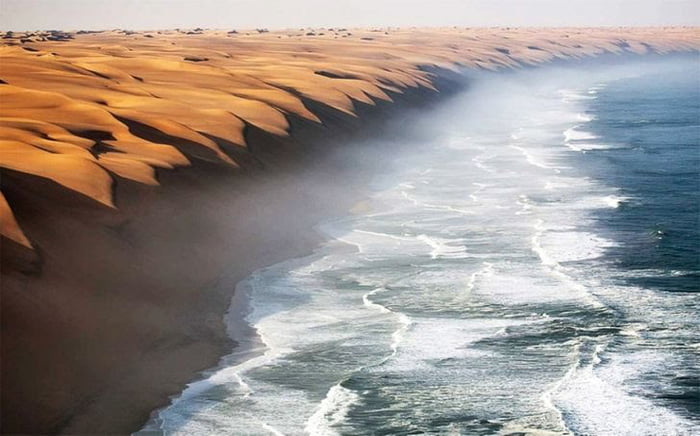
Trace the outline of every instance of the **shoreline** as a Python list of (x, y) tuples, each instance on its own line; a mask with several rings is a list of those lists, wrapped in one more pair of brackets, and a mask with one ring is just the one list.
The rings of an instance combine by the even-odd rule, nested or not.
[[(129, 221), (120, 223), (108, 216), (120, 239), (128, 235), (128, 257), (107, 247), (99, 248), (106, 255), (64, 259), (72, 265), (100, 263), (107, 258), (112, 262), (125, 263), (132, 256), (157, 261), (151, 268), (165, 269), (163, 262), (175, 262), (167, 271), (159, 272), (158, 282), (178, 290), (170, 299), (158, 300), (158, 307), (141, 309), (124, 317), (125, 304), (131, 305), (153, 280), (148, 268), (97, 276), (103, 291), (126, 297), (125, 303), (113, 299), (104, 310), (93, 307), (89, 311), (135, 326), (130, 330), (115, 332), (117, 343), (131, 347), (137, 335), (157, 340), (145, 354), (117, 356), (112, 350), (118, 346), (113, 342), (91, 341), (91, 349), (119, 365), (111, 375), (100, 370), (100, 391), (55, 420), (56, 412), (34, 410), (35, 425), (42, 430), (24, 432), (128, 434), (143, 427), (154, 411), (168, 405), (195, 376), (216, 366), (222, 357), (231, 352), (232, 344), (223, 322), (233, 288), (221, 288), (226, 279), (209, 271), (221, 268), (233, 283), (243, 280), (255, 270), (292, 258), (310, 254), (323, 238), (312, 228), (322, 219), (345, 213), (360, 196), (367, 169), (358, 172), (355, 163), (379, 166), (381, 162), (372, 159), (363, 141), (376, 135), (414, 109), (424, 109), (443, 100), (458, 83), (446, 72), (441, 94), (422, 88), (394, 96), (396, 103), (382, 102), (376, 106), (358, 105), (359, 116), (355, 118), (328, 108), (315, 108), (328, 117), (322, 126), (300, 120), (292, 122), (293, 137), (283, 141), (252, 129), (248, 133), (262, 167), (231, 174), (227, 169), (205, 163), (174, 171), (163, 172), (157, 198), (125, 181), (117, 193), (122, 213), (130, 215)], [(151, 241), (156, 233), (178, 234), (184, 229), (190, 231), (195, 223), (206, 227), (216, 241), (206, 234), (197, 234), (161, 247), (142, 246), (140, 241)], [(90, 216), (104, 212), (74, 201), (67, 201), (65, 212), (51, 214), (59, 228), (65, 223), (74, 228), (62, 215), (84, 210)], [(95, 236), (104, 232), (98, 227), (91, 229), (80, 221), (84, 246), (95, 246)], [(11, 385), (3, 384), (3, 414), (11, 413), (13, 404), (23, 408), (27, 405), (8, 401), (13, 390)], [(206, 247), (206, 256), (191, 258), (174, 258), (172, 252)], [(37, 222), (34, 226), (22, 208), (18, 208), (29, 230), (36, 235), (35, 228), (47, 228), (39, 214), (31, 214)], [(35, 386), (29, 392), (40, 391), (46, 382), (40, 378), (32, 381), (17, 377), (16, 382)], [(55, 273), (44, 266), (38, 284), (49, 285)], [(138, 278), (140, 284), (131, 291), (124, 287), (124, 278)], [(13, 429), (14, 421), (5, 415), (2, 429)], [(95, 383), (81, 374), (77, 381), (86, 387)], [(18, 285), (3, 278), (3, 292)], [(277, 216), (286, 216), (285, 228), (279, 228)], [(217, 210), (216, 217), (201, 216), (205, 210)], [(143, 329), (153, 323), (152, 318), (157, 321), (155, 333)], [(171, 215), (173, 208), (186, 214), (185, 218)], [(218, 215), (237, 216), (233, 223)], [(158, 249), (144, 258), (143, 249)], [(344, 150), (342, 146), (356, 144), (358, 149)], [(6, 190), (7, 198), (15, 198), (14, 190)], [(25, 421), (16, 409), (13, 418)], [(377, 154), (388, 156), (392, 151), (383, 150)], [(54, 339), (44, 333), (42, 342)], [(65, 229), (58, 234), (75, 234)], [(2, 370), (8, 371), (5, 359)]]
[[(256, 269), (242, 279), (234, 283), (232, 278), (224, 287), (235, 289), (229, 308), (224, 317), (228, 334), (233, 345), (229, 353), (221, 357), (217, 365), (199, 373), (186, 387), (181, 393), (171, 396), (170, 401), (167, 405), (153, 411), (149, 420), (142, 429), (133, 434), (138, 435), (147, 435), (154, 431), (159, 432), (160, 413), (180, 401), (198, 393), (209, 386), (209, 380), (217, 375), (231, 371), (236, 373), (248, 363), (264, 357), (270, 349), (252, 324), (246, 318), (256, 310), (250, 304), (248, 281), (255, 277), (256, 273), (271, 268), (285, 268), (289, 265), (305, 264), (322, 255), (319, 251), (326, 243), (333, 241), (353, 248), (353, 245), (338, 239), (323, 231), (324, 225), (354, 214), (353, 210), (357, 207), (361, 207), (368, 199), (370, 179), (364, 185), (353, 206), (327, 217), (312, 225), (310, 231), (320, 237), (318, 243), (307, 251), (303, 251), (294, 256), (273, 264)], [(627, 62), (644, 59), (638, 56), (630, 56), (623, 59), (601, 56), (600, 58), (588, 59), (578, 62), (582, 64), (599, 64), (608, 62), (613, 65), (623, 65)], [(647, 56), (649, 60), (665, 62), (676, 57), (685, 58), (686, 54), (672, 55)], [(572, 65), (572, 61), (562, 61), (555, 64), (533, 67), (533, 69)], [(464, 75), (463, 78), (465, 86), (459, 92), (463, 91), (475, 78)], [(445, 104), (442, 99), (438, 104)], [(381, 141), (381, 137), (375, 139)]]
[[(317, 243), (291, 257), (272, 264), (262, 266), (235, 282), (233, 278), (223, 281), (229, 283), (222, 286), (235, 289), (230, 305), (224, 317), (228, 334), (233, 344), (229, 354), (223, 355), (216, 365), (201, 372), (178, 394), (171, 396), (168, 404), (153, 411), (149, 420), (143, 428), (134, 434), (139, 435), (146, 435), (153, 431), (160, 431), (158, 425), (160, 412), (180, 401), (200, 392), (208, 386), (210, 377), (230, 371), (236, 372), (248, 362), (264, 357), (268, 349), (264, 340), (247, 318), (255, 309), (251, 307), (248, 292), (247, 282), (258, 272), (271, 268), (278, 268), (288, 264), (293, 265), (311, 262), (316, 256), (320, 256), (319, 249), (332, 240), (352, 248), (353, 245), (337, 239), (322, 230), (323, 226), (327, 224), (354, 214), (353, 209), (364, 204), (368, 199), (370, 179), (364, 183), (352, 206), (325, 217), (318, 222), (312, 224), (308, 231), (319, 237)], [(601, 64), (623, 65), (627, 62), (644, 59), (638, 56), (631, 56), (624, 58), (602, 56), (598, 58), (586, 59), (576, 62), (582, 66)], [(676, 57), (684, 58), (684, 54), (670, 55), (649, 56), (648, 60), (665, 62)], [(574, 62), (563, 60), (554, 64), (533, 67), (533, 69), (562, 66), (571, 66)], [(453, 92), (461, 92), (479, 77), (462, 76), (465, 86)], [(446, 103), (443, 98), (439, 100), (438, 105)], [(381, 141), (381, 136), (372, 138)], [(509, 70), (508, 74), (518, 74)]]
[[(244, 362), (257, 358), (265, 353), (265, 349), (256, 349), (254, 345), (251, 352), (243, 355), (238, 355), (234, 349), (234, 352), (236, 359), (225, 362), (214, 370), (214, 372), (225, 372), (223, 371), (228, 365), (230, 370), (240, 374), (242, 368), (245, 364)], [(306, 260), (309, 259), (312, 261), (317, 257), (313, 255), (306, 257), (288, 260), (281, 263), (275, 265), (275, 269), (279, 266), (283, 271), (288, 269), (287, 263), (292, 262), (289, 266), (293, 268), (296, 264), (297, 261), (303, 261), (303, 264), (306, 264)], [(242, 297), (243, 293), (240, 288), (242, 286), (251, 278), (249, 278), (240, 283), (239, 284), (235, 295)], [(259, 359), (255, 366), (259, 366), (260, 362)], [(235, 380), (230, 381), (230, 383), (235, 384)], [(251, 382), (251, 383), (257, 391), (257, 387)], [(195, 404), (195, 409), (193, 409), (196, 414), (197, 409)], [(235, 323), (235, 318), (227, 317), (233, 320)], [(318, 226), (316, 226), (316, 230), (318, 230)], [(232, 304), (232, 308), (236, 307)], [(233, 395), (232, 398), (236, 398)], [(277, 428), (283, 428), (282, 426)], [(228, 374), (230, 377), (231, 373)], [(324, 225), (322, 223), (321, 227)], [(253, 338), (254, 340), (258, 338)]]
[[(19, 272), (3, 277), (5, 298), (3, 322), (13, 326), (3, 339), (4, 355), (14, 357), (3, 369), (3, 399), (3, 430), (21, 429), (57, 433), (127, 433), (140, 426), (197, 375), (210, 370), (233, 348), (222, 317), (234, 290), (229, 281), (240, 282), (256, 270), (311, 253), (325, 239), (314, 228), (320, 221), (346, 213), (361, 197), (367, 174), (381, 169), (382, 157), (390, 158), (391, 148), (368, 154), (363, 147), (343, 148), (381, 135), (413, 109), (427, 110), (458, 90), (457, 73), (435, 69), (431, 84), (443, 92), (438, 94), (426, 87), (410, 87), (403, 94), (386, 91), (394, 101), (373, 100), (376, 106), (355, 101), (355, 116), (301, 95), (303, 104), (325, 121), (321, 126), (290, 113), (289, 138), (280, 138), (252, 124), (246, 125), (247, 153), (217, 137), (222, 147), (234, 155), (243, 169), (232, 174), (228, 168), (206, 159), (193, 161), (191, 168), (156, 169), (161, 187), (144, 186), (117, 176), (114, 193), (119, 211), (96, 206), (81, 197), (71, 196), (51, 183), (10, 170), (4, 174), (9, 183), (4, 191), (22, 227), (40, 249), (9, 264)], [(155, 142), (164, 137), (136, 123), (130, 128)], [(38, 311), (34, 299), (27, 299), (26, 289), (46, 298)], [(16, 253), (3, 239), (3, 257)], [(42, 349), (42, 362), (31, 355), (32, 349)], [(62, 256), (64, 247), (81, 247)], [(45, 398), (34, 398), (35, 392), (46, 392)], [(358, 162), (370, 167), (356, 172)], [(99, 290), (87, 300), (83, 293)], [(53, 207), (57, 197), (65, 204)], [(61, 307), (58, 315), (50, 312)], [(26, 201), (28, 195), (38, 200)]]
[(224, 320), (227, 334), (231, 342), (230, 352), (220, 358), (218, 364), (201, 372), (187, 384), (181, 392), (170, 396), (168, 400), (168, 404), (152, 411), (148, 419), (139, 430), (134, 431), (132, 435), (148, 435), (161, 432), (161, 422), (160, 413), (177, 402), (188, 397), (193, 390), (195, 394), (200, 391), (199, 385), (206, 389), (208, 380), (214, 375), (223, 370), (261, 356), (265, 353), (265, 345), (253, 326), (247, 322), (246, 318), (250, 313), (249, 299), (247, 293), (241, 288), (246, 278), (234, 284), (230, 283), (227, 279), (223, 281), (222, 287), (228, 289), (232, 286), (234, 289), (230, 304), (224, 316)]
[[(343, 205), (336, 205), (323, 213), (313, 221), (309, 221), (302, 232), (310, 239), (310, 243), (304, 244), (288, 256), (272, 262), (264, 261), (248, 272), (224, 274), (212, 291), (229, 293), (233, 289), (228, 307), (222, 318), (229, 341), (228, 352), (221, 356), (216, 364), (200, 371), (186, 383), (181, 391), (170, 395), (165, 403), (150, 412), (148, 419), (132, 434), (139, 435), (148, 435), (159, 431), (159, 414), (179, 400), (199, 391), (207, 386), (207, 380), (218, 372), (242, 365), (246, 362), (263, 356), (267, 349), (264, 341), (246, 318), (254, 310), (250, 305), (247, 290), (242, 290), (257, 271), (283, 264), (305, 261), (316, 254), (317, 250), (325, 243), (333, 240), (332, 236), (325, 233), (321, 228), (325, 223), (343, 218), (352, 213), (352, 209), (366, 200), (369, 188), (368, 184), (378, 173), (377, 168), (363, 170), (361, 178), (358, 174), (352, 177), (355, 181), (343, 187)], [(469, 81), (466, 76), (443, 72), (443, 86), (438, 88), (441, 93), (420, 97), (421, 91), (416, 95), (405, 94), (391, 96), (398, 101), (385, 109), (366, 108), (375, 113), (360, 117), (365, 124), (377, 124), (380, 130), (392, 130), (397, 128), (393, 124), (401, 124), (433, 106), (443, 104), (467, 86)], [(355, 145), (368, 141), (381, 140), (381, 134), (361, 134), (354, 130), (349, 132), (350, 137), (345, 145)], [(388, 151), (398, 150), (375, 150), (390, 163), (391, 159), (386, 157)]]
[(297, 266), (309, 263), (323, 254), (318, 251), (331, 241), (346, 246), (352, 250), (357, 250), (352, 244), (336, 239), (330, 234), (323, 230), (323, 227), (338, 220), (343, 220), (355, 213), (355, 207), (363, 207), (368, 198), (369, 188), (365, 183), (353, 206), (325, 217), (318, 222), (312, 224), (308, 230), (319, 238), (317, 243), (291, 257), (258, 268), (241, 278), (233, 276), (222, 279), (218, 289), (234, 289), (228, 308), (223, 318), (231, 345), (230, 352), (222, 356), (216, 365), (200, 372), (186, 385), (182, 391), (169, 397), (167, 404), (152, 411), (148, 419), (140, 429), (131, 434), (145, 436), (162, 431), (160, 413), (182, 400), (198, 394), (209, 386), (209, 380), (220, 373), (235, 370), (249, 362), (265, 356), (270, 349), (255, 327), (247, 318), (256, 310), (251, 304), (249, 282), (256, 274), (269, 268), (279, 268), (283, 265), (292, 265)]

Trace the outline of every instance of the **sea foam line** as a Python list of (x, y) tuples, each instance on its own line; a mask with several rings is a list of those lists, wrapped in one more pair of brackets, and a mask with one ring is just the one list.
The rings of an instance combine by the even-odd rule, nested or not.
[[(305, 425), (305, 431), (312, 435), (319, 436), (333, 436), (339, 434), (333, 427), (344, 421), (352, 405), (358, 403), (362, 397), (341, 385), (349, 378), (345, 378), (330, 388), (325, 396)], [(353, 372), (361, 371), (366, 368), (379, 366), (385, 363), (397, 354), (400, 343), (412, 323), (409, 317), (402, 313), (393, 311), (387, 307), (373, 301), (369, 298), (377, 293), (387, 291), (387, 288), (376, 288), (362, 296), (363, 304), (368, 308), (384, 314), (391, 314), (397, 317), (400, 327), (391, 334), (392, 341), (390, 345), (391, 353), (376, 363), (358, 368)]]
[(474, 164), (474, 166), (488, 173), (492, 174), (496, 174), (497, 170), (486, 165), (484, 164), (485, 160), (481, 155), (478, 156), (471, 159)]
[(344, 421), (351, 406), (359, 401), (360, 397), (354, 392), (342, 386), (342, 381), (330, 388), (326, 395), (310, 418), (306, 421), (305, 431), (311, 435), (316, 436), (332, 436), (340, 434), (332, 427)]
[(542, 265), (548, 268), (549, 272), (571, 288), (577, 291), (588, 300), (591, 305), (598, 308), (608, 307), (600, 301), (587, 287), (581, 284), (564, 272), (562, 266), (553, 258), (549, 254), (542, 246), (541, 239), (544, 234), (547, 230), (542, 219), (538, 219), (535, 228), (535, 233), (531, 239), (531, 248), (538, 256)]
[[(608, 343), (595, 342), (601, 338), (581, 337), (582, 341), (592, 341), (595, 345), (589, 356), (584, 356), (580, 349), (587, 342), (580, 342), (578, 349), (578, 357), (576, 365), (555, 385), (549, 390), (549, 398), (553, 406), (562, 411), (568, 429), (577, 434), (609, 434), (634, 436), (641, 434), (650, 434), (649, 429), (654, 428), (654, 434), (693, 435), (694, 424), (672, 410), (662, 407), (643, 397), (631, 393), (623, 386), (627, 376), (624, 370), (614, 366), (614, 360), (607, 359), (604, 367), (600, 356), (605, 350)], [(601, 375), (611, 371), (622, 379), (605, 380)], [(580, 394), (584, 386), (589, 396), (583, 399)]]
[(413, 197), (405, 191), (401, 191), (401, 195), (408, 200), (413, 203), (414, 206), (422, 207), (427, 209), (446, 210), (454, 212), (463, 215), (474, 215), (473, 211), (466, 210), (447, 205), (439, 205), (421, 202)]
[(556, 169), (550, 166), (549, 166), (535, 158), (528, 150), (522, 147), (515, 145), (510, 145), (510, 147), (520, 152), (525, 158), (528, 163), (534, 166), (544, 169)]
[(405, 333), (413, 322), (403, 313), (393, 311), (387, 307), (377, 303), (371, 300), (370, 297), (378, 293), (387, 291), (387, 288), (377, 288), (363, 295), (363, 303), (369, 308), (375, 309), (383, 313), (390, 313), (396, 316), (400, 325), (398, 329), (392, 333), (392, 342), (390, 346), (392, 353), (384, 358), (379, 363), (370, 366), (378, 366), (384, 363), (397, 354), (399, 345)]
[(437, 259), (438, 257), (457, 258), (466, 256), (466, 248), (462, 245), (456, 247), (452, 247), (441, 241), (421, 233), (416, 239), (428, 245), (433, 250), (429, 253), (432, 259)]
[(573, 357), (574, 363), (561, 378), (551, 385), (549, 389), (545, 390), (541, 397), (544, 407), (552, 411), (556, 414), (559, 425), (566, 434), (573, 434), (570, 428), (568, 427), (565, 419), (563, 410), (557, 407), (553, 400), (554, 395), (566, 381), (570, 380), (573, 376), (580, 364), (580, 349), (582, 344), (579, 340), (569, 355)]
[[(573, 430), (566, 421), (563, 409), (556, 405), (553, 398), (560, 389), (568, 382), (573, 379), (576, 374), (582, 370), (584, 362), (582, 348), (586, 340), (592, 340), (593, 338), (586, 336), (576, 337), (576, 344), (572, 350), (570, 356), (573, 356), (574, 363), (560, 379), (544, 392), (541, 398), (545, 407), (556, 412), (560, 424), (566, 434), (573, 434)], [(592, 371), (595, 366), (601, 363), (600, 355), (606, 348), (607, 344), (596, 343), (596, 344), (588, 359), (590, 362), (585, 366), (586, 370)]]

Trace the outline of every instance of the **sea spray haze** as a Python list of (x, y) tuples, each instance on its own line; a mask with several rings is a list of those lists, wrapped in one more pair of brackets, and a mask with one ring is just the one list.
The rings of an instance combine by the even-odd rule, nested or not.
[(373, 184), (372, 194), (353, 215), (321, 225), (329, 240), (312, 255), (259, 270), (238, 286), (249, 297), (247, 321), (257, 333), (252, 354), (232, 357), (207, 379), (195, 385), (147, 427), (175, 434), (245, 433), (303, 434), (391, 434), (424, 433), (483, 434), (520, 432), (594, 434), (692, 434), (700, 421), (698, 380), (700, 238), (699, 233), (700, 83), (697, 57), (610, 66), (583, 65), (495, 75), (471, 74), (470, 90), (386, 141), (400, 142), (402, 152)]

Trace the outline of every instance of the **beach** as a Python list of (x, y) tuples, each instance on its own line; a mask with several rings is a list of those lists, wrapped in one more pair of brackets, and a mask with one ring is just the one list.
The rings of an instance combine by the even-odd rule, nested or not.
[(646, 29), (532, 29), (350, 30), (260, 31), (62, 32), (8, 35), (0, 49), (0, 66), (2, 166), (2, 427), (8, 433), (129, 433), (140, 429), (154, 410), (164, 406), (202, 371), (213, 367), (234, 347), (223, 320), (236, 284), (258, 269), (310, 253), (324, 238), (312, 228), (318, 223), (343, 214), (363, 197), (367, 184), (402, 148), (377, 149), (370, 140), (400, 128), (410, 109), (427, 110), (470, 84), (461, 75), (464, 70), (507, 70), (566, 60), (698, 51), (698, 31), (692, 28)]

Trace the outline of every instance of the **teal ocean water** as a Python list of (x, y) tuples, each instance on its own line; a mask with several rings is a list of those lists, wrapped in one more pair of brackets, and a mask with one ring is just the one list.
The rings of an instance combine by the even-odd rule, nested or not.
[(373, 182), (370, 196), (357, 213), (319, 226), (329, 240), (312, 255), (259, 270), (238, 286), (248, 297), (247, 320), (258, 336), (242, 340), (250, 352), (244, 356), (234, 354), (206, 378), (193, 384), (146, 428), (170, 434), (311, 434), (315, 435), (498, 434), (697, 435), (700, 420), (700, 62), (696, 58), (620, 66), (554, 68), (510, 74), (473, 75), (469, 89), (391, 140), (405, 143), (393, 166)]

